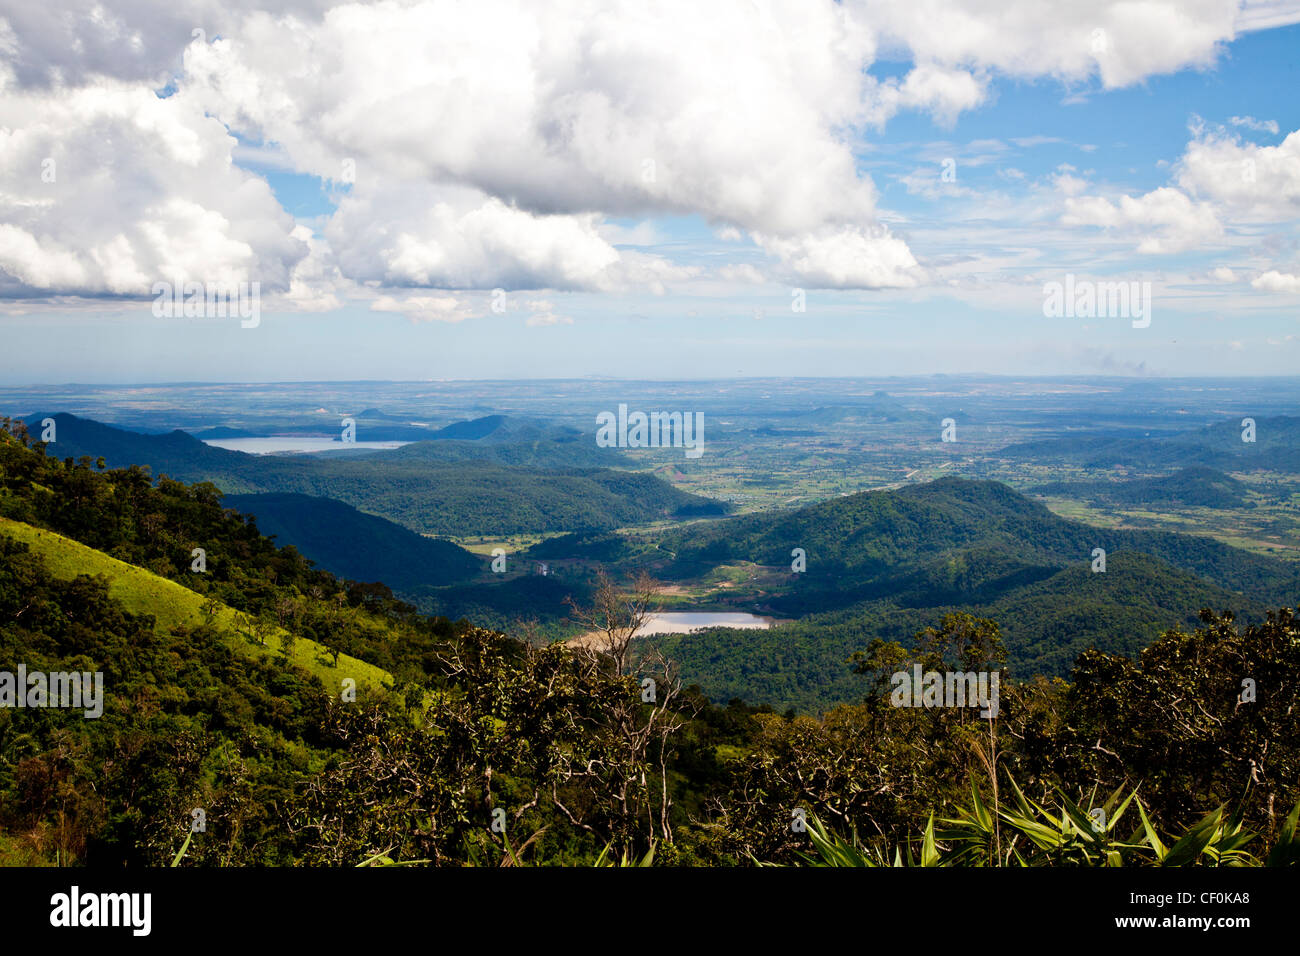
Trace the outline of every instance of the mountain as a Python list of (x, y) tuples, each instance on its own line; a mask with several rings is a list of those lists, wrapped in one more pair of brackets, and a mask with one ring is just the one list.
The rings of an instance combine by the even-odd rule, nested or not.
[(1141, 478), (1127, 481), (1053, 482), (1030, 489), (1034, 493), (1046, 495), (1060, 495), (1132, 506), (1150, 505), (1202, 507), (1220, 509), (1242, 507), (1247, 496), (1247, 486), (1242, 482), (1212, 468), (1200, 465), (1178, 470), (1167, 477)]
[[(482, 460), (429, 461), (417, 450), (394, 459), (371, 456), (333, 460), (328, 457), (253, 455), (208, 446), (180, 430), (164, 435), (142, 435), (62, 413), (55, 415), (56, 435), (46, 454), (58, 457), (104, 457), (110, 467), (148, 466), (153, 472), (186, 482), (209, 482), (228, 494), (291, 493), (336, 499), (422, 534), (453, 536), (604, 530), (674, 517), (726, 513), (723, 504), (679, 490), (652, 475), (597, 468), (515, 466)], [(41, 416), (33, 416), (33, 433), (38, 435)]]
[(907, 606), (882, 598), (784, 623), (769, 630), (720, 629), (645, 639), (678, 663), (684, 680), (702, 685), (715, 703), (738, 697), (755, 704), (814, 713), (862, 699), (862, 679), (852, 673), (848, 658), (877, 638), (912, 646), (914, 636), (950, 611), (959, 610), (998, 621), (1007, 651), (1010, 674), (1018, 680), (1034, 675), (1067, 676), (1079, 653), (1093, 647), (1108, 653), (1134, 656), (1168, 628), (1195, 625), (1199, 607), (1230, 608), (1262, 620), (1266, 606), (1238, 596), (1148, 555), (1129, 551), (1109, 559), (1106, 573), (1093, 573), (1087, 565), (1067, 568), (994, 595), (965, 595), (966, 600)]
[(430, 436), (430, 440), (463, 440), (476, 441), (490, 438), (496, 441), (524, 440), (534, 439), (541, 436), (545, 430), (543, 426), (533, 421), (513, 418), (503, 415), (492, 415), (454, 423), (437, 430)]
[(1193, 466), (1233, 470), (1263, 469), (1293, 473), (1300, 470), (1300, 417), (1278, 416), (1254, 420), (1254, 441), (1242, 441), (1246, 430), (1238, 418), (1216, 423), (1195, 431), (1136, 437), (1125, 434), (1097, 434), (1045, 439), (1008, 445), (997, 452), (997, 456), (1004, 459), (1027, 459), (1045, 463), (1066, 463), (1089, 468), (1107, 468), (1118, 466), (1156, 470)]
[[(685, 679), (699, 683), (719, 702), (734, 696), (775, 707), (817, 710), (851, 700), (859, 688), (844, 661), (876, 637), (910, 644), (913, 635), (953, 609), (999, 621), (1015, 675), (1065, 675), (1080, 652), (1094, 646), (1110, 653), (1134, 654), (1165, 628), (1194, 623), (1200, 608), (1210, 607), (1257, 620), (1268, 606), (1290, 606), (1300, 591), (1300, 568), (1280, 560), (1251, 554), (1203, 537), (1162, 532), (1108, 530), (1069, 521), (998, 482), (945, 478), (929, 483), (847, 496), (781, 514), (759, 514), (696, 524), (665, 536), (659, 546), (676, 557), (659, 573), (674, 581), (704, 579), (722, 565), (751, 562), (767, 570), (768, 585), (733, 599), (789, 621), (769, 631), (711, 630), (705, 635), (678, 635), (651, 640), (680, 662)], [(790, 572), (793, 548), (805, 550), (805, 572)], [(1094, 571), (1094, 548), (1106, 551), (1106, 569)]]
[(381, 581), (398, 592), (465, 581), (484, 570), (487, 562), (452, 543), (425, 537), (385, 519), (367, 514), (336, 500), (291, 493), (225, 495), (224, 504), (254, 518), (259, 531), (283, 546), (290, 544), (319, 566), (343, 578), (360, 581)]
[(879, 422), (901, 422), (922, 419), (929, 421), (930, 415), (910, 409), (884, 391), (878, 390), (868, 397), (853, 404), (842, 404), (820, 407), (809, 412), (797, 413), (796, 418), (809, 423), (824, 425), (836, 424), (847, 421)]
[(224, 426), (218, 426), (191, 433), (200, 440), (217, 439), (233, 439), (265, 437), (261, 434), (243, 429)]
[(489, 417), (446, 426), (427, 440), (414, 442), (398, 448), (372, 454), (368, 460), (400, 462), (449, 462), (475, 460), (516, 467), (549, 468), (604, 468), (625, 466), (628, 460), (620, 450), (596, 446), (592, 435), (575, 429), (502, 416)]
[(146, 434), (123, 429), (64, 413), (50, 415), (33, 415), (25, 423), (34, 438), (41, 434), (40, 422), (45, 418), (52, 418), (55, 426), (54, 440), (47, 445), (46, 454), (57, 458), (104, 457), (109, 467), (130, 467), (134, 465), (148, 465), (157, 473), (165, 473), (177, 477), (183, 473), (225, 470), (236, 474), (242, 467), (252, 471), (256, 466), (255, 456), (213, 447), (179, 429), (165, 434)]
[[(24, 544), (27, 552), (40, 558), (52, 578), (68, 582), (79, 575), (92, 575), (104, 580), (108, 597), (122, 604), (124, 609), (150, 621), (158, 635), (166, 634), (177, 628), (195, 628), (205, 623), (224, 628), (229, 636), (235, 636), (240, 625), (239, 612), (222, 602), (205, 609), (204, 595), (145, 569), (119, 560), (106, 553), (59, 534), (0, 516), (0, 536)], [(320, 659), (325, 645), (305, 640), (291, 646), (286, 654), (295, 665), (321, 679), (331, 676), (329, 669)], [(268, 633), (266, 646), (256, 645), (244, 640), (229, 640), (229, 648), (237, 656), (252, 661), (271, 659), (273, 650), (282, 647), (283, 629), (277, 628)], [(381, 669), (342, 653), (338, 661), (368, 687), (377, 690), (392, 683), (392, 676)]]
[[(735, 701), (720, 709), (665, 670), (657, 698), (608, 662), (558, 643), (537, 647), (469, 624), (420, 615), (381, 584), (344, 582), (266, 537), (209, 485), (154, 479), (138, 467), (104, 471), (97, 463), (53, 457), (0, 429), (0, 660), (27, 676), (5, 675), (7, 701), (0, 713), (0, 864), (103, 868), (405, 864), (466, 865), (602, 865), (614, 860), (674, 865), (799, 863), (808, 841), (788, 836), (789, 806), (808, 806), (810, 819), (837, 818), (841, 834), (877, 832), (880, 840), (851, 852), (884, 860), (925, 820), (980, 792), (970, 773), (970, 732), (983, 733), (967, 708), (901, 709), (881, 695), (818, 719), (790, 719)], [(1271, 860), (1295, 856), (1275, 795), (1288, 807), (1299, 739), (1292, 692), (1300, 672), (1300, 627), (1286, 607), (1251, 629), (1209, 614), (1195, 633), (1166, 633), (1135, 659), (1081, 654), (1068, 683), (1003, 680), (997, 750), (1016, 777), (1064, 794), (1095, 790), (1098, 771), (1142, 784), (1146, 819), (1168, 846), (1186, 845), (1185, 823), (1248, 793), (1255, 801), (1233, 811), (1252, 830), (1280, 829)], [(866, 695), (871, 678), (849, 675), (846, 657), (871, 641), (935, 625), (943, 651), (961, 653), (969, 620), (883, 601), (763, 632), (724, 631), (674, 638), (686, 676), (706, 674), (714, 697), (745, 688), (772, 702), (851, 700)], [(1115, 555), (1104, 575), (1077, 565), (1030, 581), (977, 608), (1007, 616), (1002, 633), (1015, 661), (1069, 656), (1103, 631), (1114, 645), (1136, 650), (1160, 627), (1186, 618), (1185, 597), (1236, 598), (1136, 551)], [(1013, 522), (1018, 505), (993, 488), (949, 488), (934, 496)], [(499, 845), (488, 830), (499, 806), (520, 807), (510, 824), (530, 839)], [(1260, 694), (1239, 706), (1236, 681), (1257, 674)], [(997, 547), (987, 537), (966, 549), (993, 561)], [(552, 578), (520, 578), (529, 594), (542, 594)], [(288, 501), (314, 515), (320, 503)], [(920, 564), (940, 573), (935, 551)], [(27, 706), (11, 706), (19, 686)]]
[[(1065, 519), (999, 482), (945, 478), (892, 491), (862, 492), (781, 514), (762, 514), (693, 525), (688, 532), (668, 533), (661, 546), (677, 555), (670, 574), (674, 577), (697, 576), (720, 564), (738, 561), (789, 568), (794, 547), (805, 550), (807, 567), (793, 593), (772, 599), (772, 607), (782, 613), (798, 613), (902, 594), (928, 594), (976, 592), (985, 597), (1051, 571), (1090, 562), (1093, 550), (1141, 552), (1256, 600), (1291, 601), (1300, 580), (1300, 569), (1277, 559), (1254, 555), (1203, 537), (1162, 532), (1101, 529)], [(952, 572), (952, 587), (936, 583), (936, 566), (947, 568), (960, 560), (961, 570)]]

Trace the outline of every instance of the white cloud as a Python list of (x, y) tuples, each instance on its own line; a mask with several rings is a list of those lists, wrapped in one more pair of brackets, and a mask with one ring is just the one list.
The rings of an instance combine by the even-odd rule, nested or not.
[(261, 139), (278, 141), (302, 170), (336, 179), (343, 160), (355, 159), (357, 179), (457, 183), (509, 201), (530, 213), (637, 215), (649, 210), (701, 214), (710, 219), (775, 232), (800, 231), (832, 221), (866, 221), (874, 208), (871, 184), (856, 175), (851, 149), (839, 130), (862, 120), (867, 86), (862, 68), (875, 54), (871, 32), (840, 6), (784, 0), (760, 10), (740, 2), (711, 4), (706, 17), (694, 2), (658, 5), (650, 17), (641, 3), (535, 5), (491, 0), (461, 7), (427, 2), (336, 7), (319, 24), (259, 14), (245, 20), (236, 37), (186, 50), (186, 83), (222, 120)]
[(280, 296), (273, 296), (269, 304), (273, 307), (300, 312), (323, 312), (340, 308), (346, 299), (358, 294), (357, 284), (341, 276), (327, 242), (314, 237), (309, 227), (300, 225), (294, 229), (293, 236), (308, 246), (308, 254), (294, 266), (290, 280), (290, 288)]
[(883, 45), (897, 44), (911, 52), (917, 62), (990, 69), (1016, 77), (1054, 76), (1072, 83), (1097, 75), (1105, 88), (1128, 86), (1154, 75), (1169, 73), (1190, 66), (1210, 66), (1216, 59), (1223, 43), (1234, 37), (1237, 0), (1147, 0), (1143, 2), (1072, 0), (1044, 3), (1039, 0), (897, 0), (865, 6), (883, 36)]
[(595, 215), (534, 215), (471, 189), (405, 185), (394, 188), (369, 184), (344, 199), (324, 230), (344, 274), (353, 280), (390, 286), (459, 289), (525, 288), (600, 289), (617, 285), (620, 254), (598, 234)]
[(1235, 20), (1238, 31), (1246, 32), (1300, 23), (1300, 3), (1295, 0), (1243, 0)]
[(1140, 197), (1120, 196), (1118, 203), (1096, 196), (1066, 199), (1062, 223), (1073, 226), (1095, 226), (1135, 233), (1140, 236), (1136, 251), (1145, 254), (1165, 254), (1197, 247), (1222, 235), (1223, 228), (1209, 204), (1193, 202), (1184, 192), (1168, 187), (1162, 187)]
[(1067, 164), (1058, 168), (1058, 172), (1051, 177), (1055, 188), (1066, 197), (1078, 196), (1087, 189), (1088, 184), (1086, 180), (1073, 175), (1074, 167)]
[(902, 81), (892, 78), (869, 86), (870, 107), (868, 117), (872, 125), (881, 127), (902, 108), (930, 112), (941, 125), (951, 126), (961, 112), (975, 108), (984, 103), (987, 97), (988, 74), (984, 71), (974, 72), (924, 62), (909, 71)]
[(1249, 116), (1232, 116), (1229, 121), (1232, 125), (1242, 127), (1256, 131), (1267, 132), (1276, 135), (1279, 133), (1279, 124), (1274, 120), (1258, 120)]
[(1300, 215), (1300, 131), (1290, 133), (1278, 146), (1258, 146), (1226, 136), (1203, 133), (1190, 143), (1178, 166), (1177, 181), (1187, 192), (1214, 201), (1235, 218), (1262, 221), (1278, 221)]
[[(663, 290), (704, 271), (631, 248), (658, 240), (654, 227), (613, 225), (609, 218), (696, 216), (727, 241), (747, 235), (775, 260), (769, 270), (802, 285), (869, 289), (911, 287), (927, 279), (906, 242), (879, 225), (874, 186), (855, 156), (869, 130), (903, 110), (926, 111), (943, 124), (986, 103), (995, 74), (1122, 87), (1177, 68), (1210, 66), (1238, 27), (1236, 0), (1075, 0), (1045, 5), (1037, 0), (792, 0), (642, 3), (637, 0), (561, 0), (543, 7), (518, 0), (483, 0), (474, 4), (284, 0), (273, 14), (257, 10), (257, 0), (177, 0), (162, 7), (144, 0), (68, 0), (63, 4), (15, 6), (0, 19), (0, 82), (5, 114), (0, 147), (0, 295), (138, 295), (152, 278), (197, 268), (205, 280), (257, 278), (289, 308), (324, 309), (377, 285), (383, 308), (446, 321), (442, 295), (416, 296), (413, 289)], [(1078, 198), (1080, 221), (1149, 233), (1138, 248), (1166, 252), (1222, 232), (1213, 210), (1216, 156), (1188, 154), (1179, 188), (1111, 202)], [(314, 237), (282, 211), (264, 181), (231, 165), (232, 158), (257, 167), (309, 173), (339, 186), (340, 206)], [(1292, 150), (1251, 155), (1286, 197)], [(59, 159), (58, 191), (46, 190), (32, 172), (47, 153)], [(867, 71), (882, 53), (909, 66), (883, 80)], [(1058, 192), (1080, 198), (1085, 182), (1063, 171)], [(171, 81), (180, 92), (160, 100), (149, 89)], [(758, 267), (732, 264), (740, 281)]]
[(1262, 274), (1251, 282), (1252, 287), (1261, 291), (1293, 294), (1300, 293), (1300, 275), (1289, 274), (1271, 270)]
[(397, 313), (405, 316), (414, 322), (441, 322), (456, 323), (477, 315), (477, 311), (454, 295), (434, 296), (411, 295), (399, 297), (384, 295), (374, 300), (371, 305), (372, 311)]
[(48, 294), (146, 296), (153, 281), (194, 281), (224, 283), (259, 280), (265, 293), (288, 288), (291, 269), (308, 252), (306, 244), (293, 236), (294, 222), (280, 207), (265, 181), (230, 164), (235, 141), (218, 121), (205, 116), (185, 96), (159, 97), (147, 88), (121, 83), (106, 84), (64, 93), (38, 90), (6, 93), (0, 139), (0, 293), (11, 295)]
[(789, 238), (753, 234), (754, 241), (779, 258), (794, 280), (813, 287), (878, 289), (915, 287), (922, 281), (923, 273), (906, 243), (881, 229), (869, 230), (846, 228)]

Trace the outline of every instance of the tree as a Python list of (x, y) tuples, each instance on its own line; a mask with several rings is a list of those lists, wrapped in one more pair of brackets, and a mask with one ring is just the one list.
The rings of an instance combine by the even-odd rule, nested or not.
[(267, 637), (271, 636), (277, 630), (274, 618), (267, 612), (252, 614), (240, 612), (237, 619), (237, 631), (252, 643), (265, 647)]
[(652, 578), (644, 571), (639, 573), (628, 589), (619, 588), (602, 569), (597, 572), (597, 581), (590, 606), (580, 606), (571, 598), (566, 599), (572, 618), (587, 631), (585, 646), (592, 647), (612, 661), (616, 675), (628, 673), (630, 647), (633, 639), (643, 628), (651, 615), (653, 602), (658, 589)]

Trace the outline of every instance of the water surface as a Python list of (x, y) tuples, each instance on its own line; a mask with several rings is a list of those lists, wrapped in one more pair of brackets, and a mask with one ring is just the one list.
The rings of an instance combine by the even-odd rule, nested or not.
[(744, 612), (663, 612), (650, 615), (645, 628), (637, 636), (646, 636), (660, 634), (685, 633), (704, 627), (727, 627), (749, 629), (767, 629), (771, 627), (771, 619)]
[(341, 450), (382, 450), (396, 448), (409, 443), (404, 441), (369, 442), (359, 441), (346, 444), (334, 438), (287, 436), (220, 439), (205, 440), (205, 444), (223, 449), (255, 454), (323, 452)]

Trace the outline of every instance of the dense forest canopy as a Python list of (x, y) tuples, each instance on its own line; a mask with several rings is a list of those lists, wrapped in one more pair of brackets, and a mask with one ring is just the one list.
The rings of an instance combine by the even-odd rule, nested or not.
[[(729, 865), (763, 862), (1151, 864), (1297, 862), (1294, 813), (1300, 769), (1300, 623), (1285, 606), (1244, 627), (1229, 614), (1204, 610), (1195, 629), (1174, 628), (1126, 655), (1083, 649), (1063, 677), (1015, 680), (998, 623), (966, 613), (943, 612), (901, 641), (863, 635), (843, 671), (859, 688), (855, 701), (814, 717), (733, 702), (718, 707), (699, 686), (682, 686), (677, 663), (652, 651), (624, 656), (522, 638), (419, 613), (381, 584), (342, 580), (268, 540), (210, 484), (183, 484), (135, 467), (108, 469), (102, 461), (53, 458), (16, 423), (0, 444), (0, 659), (35, 670), (102, 672), (107, 694), (102, 718), (54, 708), (0, 708), (0, 861), (165, 864), (183, 847), (188, 864), (358, 863), (364, 860), (538, 864), (644, 861)], [(914, 668), (1006, 674), (995, 719), (964, 707), (898, 707), (890, 704), (890, 676)], [(583, 613), (628, 638), (624, 594), (596, 589)], [(144, 586), (172, 596), (147, 614), (134, 590)], [(1034, 840), (1051, 818), (1059, 838)], [(60, 560), (73, 548), (90, 570)], [(1099, 808), (1109, 822), (1101, 830), (1089, 823)]]

